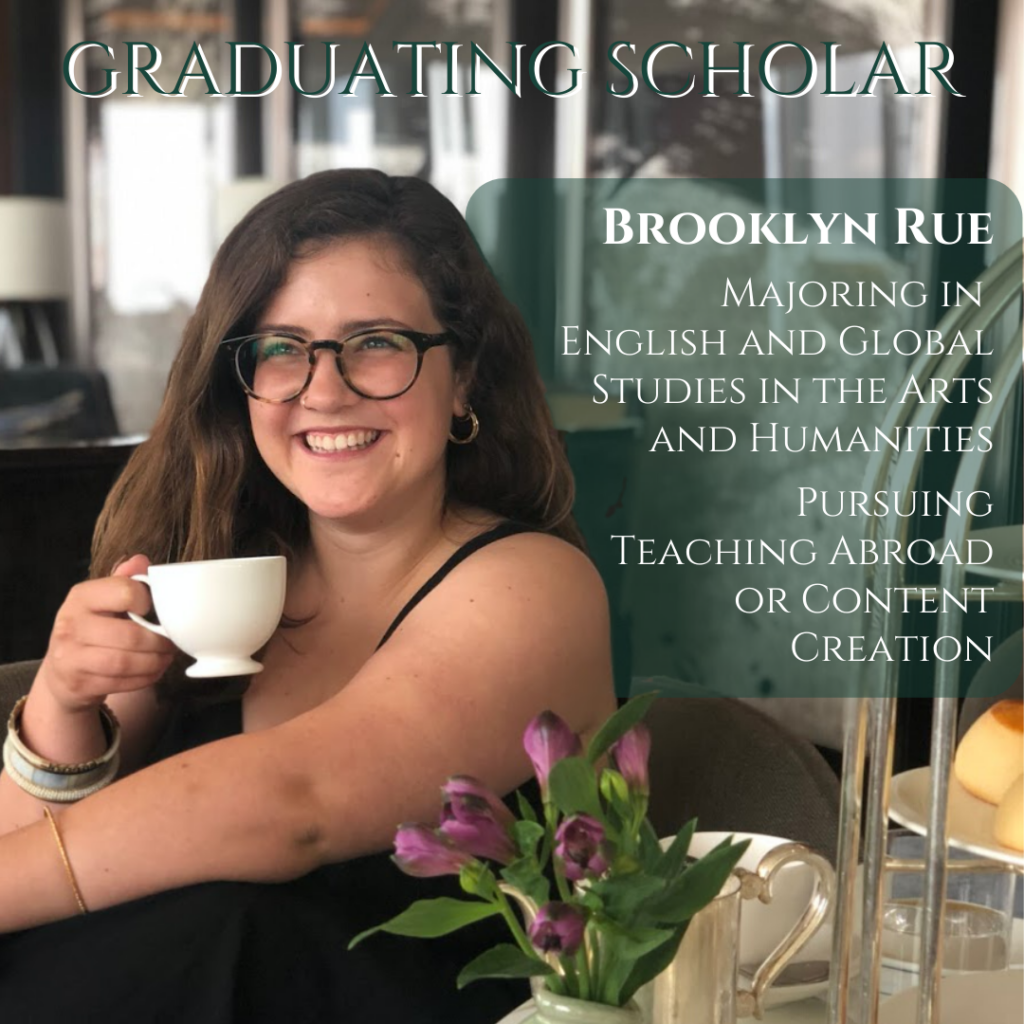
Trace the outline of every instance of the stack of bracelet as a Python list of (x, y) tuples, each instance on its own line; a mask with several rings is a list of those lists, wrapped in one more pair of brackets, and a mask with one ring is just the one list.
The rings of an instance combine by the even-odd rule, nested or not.
[(40, 800), (57, 803), (68, 803), (80, 800), (100, 790), (114, 780), (119, 768), (120, 726), (113, 712), (104, 703), (99, 709), (107, 743), (107, 750), (99, 758), (79, 764), (63, 764), (50, 762), (31, 751), (22, 740), (20, 734), (21, 716), (28, 697), (23, 697), (14, 705), (8, 723), (7, 736), (3, 746), (3, 765), (12, 781), (26, 792)]

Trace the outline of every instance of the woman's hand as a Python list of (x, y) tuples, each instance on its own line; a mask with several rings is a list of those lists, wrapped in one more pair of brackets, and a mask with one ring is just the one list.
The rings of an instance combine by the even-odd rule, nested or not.
[[(175, 648), (170, 641), (146, 630), (122, 616), (128, 610), (145, 615), (151, 604), (148, 587), (128, 577), (147, 571), (149, 560), (138, 554), (120, 565), (109, 578), (88, 581), (73, 588), (57, 615), (46, 655), (39, 669), (21, 715), (20, 732), (22, 739), (35, 754), (57, 763), (76, 764), (96, 758), (106, 750), (109, 742), (96, 709), (107, 699), (121, 723), (122, 772), (131, 771), (143, 760), (164, 716), (152, 687), (168, 668)], [(39, 819), (39, 804), (0, 771), (0, 836)]]
[(135, 555), (119, 565), (111, 577), (86, 581), (74, 587), (57, 614), (48, 649), (32, 689), (43, 689), (54, 705), (64, 712), (73, 713), (94, 709), (112, 694), (144, 689), (158, 681), (170, 665), (175, 648), (169, 640), (142, 628), (125, 617), (128, 610), (144, 616), (151, 608), (149, 589), (130, 576), (145, 573), (150, 563), (144, 555)]

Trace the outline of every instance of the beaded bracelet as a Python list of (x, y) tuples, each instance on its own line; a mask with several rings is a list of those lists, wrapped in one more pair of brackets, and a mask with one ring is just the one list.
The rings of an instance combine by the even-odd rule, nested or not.
[(73, 802), (93, 794), (113, 781), (117, 774), (120, 762), (120, 725), (112, 710), (104, 704), (99, 709), (108, 745), (107, 751), (98, 758), (77, 764), (62, 764), (49, 761), (36, 754), (25, 745), (20, 735), (21, 718), (27, 697), (22, 697), (13, 707), (8, 723), (7, 735), (3, 747), (3, 766), (14, 783), (37, 799), (58, 803)]

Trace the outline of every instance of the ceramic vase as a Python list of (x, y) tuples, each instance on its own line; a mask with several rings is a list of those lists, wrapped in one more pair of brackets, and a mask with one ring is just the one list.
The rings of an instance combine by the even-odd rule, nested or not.
[(614, 1007), (554, 994), (538, 985), (534, 993), (534, 1011), (522, 1024), (643, 1024), (643, 1017), (636, 1003), (631, 1001), (622, 1007)]

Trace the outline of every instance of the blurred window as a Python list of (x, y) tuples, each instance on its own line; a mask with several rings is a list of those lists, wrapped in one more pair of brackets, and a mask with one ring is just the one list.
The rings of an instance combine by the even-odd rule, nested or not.
[[(293, 40), (303, 44), (300, 60), (301, 84), (305, 91), (321, 91), (328, 78), (326, 41), (335, 42), (335, 87), (324, 98), (298, 97), (296, 111), (297, 169), (300, 176), (332, 167), (376, 167), (392, 174), (425, 176), (463, 210), (476, 187), (506, 173), (505, 142), (509, 103), (514, 95), (482, 61), (476, 95), (468, 97), (472, 40), (507, 74), (511, 74), (511, 53), (500, 0), (429, 0), (420, 4), (390, 0), (301, 0), (294, 7)], [(354, 96), (339, 94), (357, 65), (364, 40), (370, 43), (394, 100), (378, 98), (374, 79), (361, 79), (353, 87)], [(422, 49), (422, 98), (413, 98), (412, 49), (395, 50), (393, 42), (438, 42), (440, 50)], [(454, 50), (461, 99), (443, 95), (447, 86), (449, 48)]]
[[(139, 75), (139, 97), (123, 96), (129, 85), (126, 42), (145, 40), (160, 50), (161, 62), (152, 75), (165, 91), (173, 90), (195, 43), (200, 45), (219, 90), (230, 88), (227, 40), (234, 38), (230, 0), (134, 0), (130, 5), (110, 0), (84, 0), (85, 39), (100, 40), (114, 49), (114, 60), (97, 47), (86, 51), (78, 63), (87, 77), (85, 88), (96, 92), (104, 87), (104, 67), (122, 71), (112, 95), (85, 102), (88, 125), (87, 177), (88, 181), (93, 354), (98, 366), (107, 373), (123, 433), (149, 431), (182, 330), (200, 294), (215, 247), (214, 220), (217, 186), (230, 178), (234, 104), (212, 101), (201, 78), (188, 81), (183, 100), (158, 97), (143, 75)], [(144, 50), (140, 64), (149, 62)]]
[[(884, 40), (896, 54), (902, 72), (915, 83), (919, 64), (914, 40), (929, 39), (926, 29), (946, 0), (777, 0), (773, 3), (723, 0), (594, 0), (596, 49), (602, 60), (612, 42), (625, 39), (636, 45), (635, 55), (623, 48), (619, 57), (637, 74), (645, 51), (660, 41), (672, 39), (691, 47), (692, 61), (679, 47), (662, 49), (653, 68), (661, 91), (680, 91), (694, 75), (693, 91), (681, 99), (662, 98), (642, 85), (629, 100), (617, 99), (606, 92), (602, 76), (591, 76), (591, 133), (588, 157), (592, 174), (613, 177), (917, 177), (937, 174), (925, 146), (925, 117), (934, 104), (919, 98), (891, 96), (883, 81), (874, 101), (846, 104), (819, 95), (823, 78), (823, 40), (843, 40), (836, 59), (836, 89), (865, 79)], [(818, 59), (818, 83), (806, 97), (778, 100), (756, 83), (757, 63), (765, 46), (781, 40), (804, 44)], [(703, 98), (702, 41), (716, 41), (715, 66), (736, 67), (739, 51), (733, 40), (750, 42), (751, 98), (735, 97), (737, 75), (727, 73), (714, 76), (715, 99)], [(803, 79), (804, 61), (793, 49), (780, 50), (772, 61), (772, 75), (784, 90)], [(615, 80), (614, 70), (609, 78), (621, 89), (626, 79)]]

